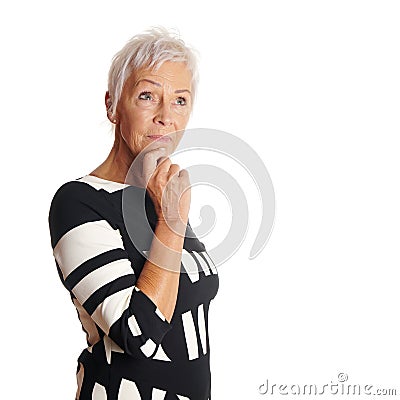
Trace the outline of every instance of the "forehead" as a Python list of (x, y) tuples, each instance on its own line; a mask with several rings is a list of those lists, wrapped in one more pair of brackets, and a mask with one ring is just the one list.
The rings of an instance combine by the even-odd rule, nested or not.
[(138, 70), (134, 70), (128, 80), (135, 85), (147, 81), (141, 81), (144, 79), (149, 79), (160, 84), (162, 86), (170, 86), (179, 89), (186, 89), (190, 90), (191, 86), (191, 80), (192, 78), (191, 73), (184, 62), (180, 62), (166, 61), (160, 65), (160, 67), (156, 70), (153, 68), (143, 68)]

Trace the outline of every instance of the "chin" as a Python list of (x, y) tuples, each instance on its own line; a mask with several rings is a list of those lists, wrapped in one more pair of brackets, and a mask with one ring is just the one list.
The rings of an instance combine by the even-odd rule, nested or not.
[(165, 142), (157, 140), (156, 140), (146, 137), (145, 142), (142, 149), (139, 151), (147, 151), (163, 147), (167, 149), (168, 153), (171, 153), (175, 148), (176, 147), (173, 142), (169, 141), (170, 142)]

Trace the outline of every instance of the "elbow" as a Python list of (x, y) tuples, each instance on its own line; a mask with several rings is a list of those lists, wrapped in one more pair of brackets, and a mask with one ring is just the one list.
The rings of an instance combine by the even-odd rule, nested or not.
[(140, 358), (150, 358), (155, 352), (166, 334), (172, 329), (172, 325), (159, 310), (149, 297), (148, 297), (136, 287), (132, 294), (129, 306), (122, 314), (112, 325), (109, 329), (108, 336), (127, 354), (133, 357)]
[(172, 327), (172, 325), (166, 321), (160, 326), (158, 328), (150, 318), (146, 321), (148, 325), (145, 327), (142, 320), (141, 328), (134, 314), (130, 315), (127, 313), (110, 328), (108, 336), (119, 346), (124, 353), (132, 357), (143, 359), (152, 357), (161, 343), (164, 337)]

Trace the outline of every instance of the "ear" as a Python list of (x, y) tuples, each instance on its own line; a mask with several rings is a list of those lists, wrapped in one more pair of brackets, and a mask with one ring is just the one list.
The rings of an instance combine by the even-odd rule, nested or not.
[(112, 114), (112, 103), (110, 95), (108, 91), (106, 91), (105, 96), (105, 103), (107, 112), (107, 116), (111, 123), (115, 124), (117, 123), (117, 119), (115, 115)]

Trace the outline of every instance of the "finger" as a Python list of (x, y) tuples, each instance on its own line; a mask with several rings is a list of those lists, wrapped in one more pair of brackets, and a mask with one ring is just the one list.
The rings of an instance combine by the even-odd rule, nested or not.
[(189, 173), (186, 169), (182, 169), (179, 174), (179, 180), (181, 185), (185, 190), (191, 187), (190, 176), (189, 178)]
[(185, 179), (189, 179), (189, 173), (186, 169), (182, 169), (179, 174), (179, 177)]
[(170, 166), (172, 162), (169, 157), (163, 157), (158, 160), (158, 161), (156, 169), (157, 169), (158, 173), (168, 174), (169, 172)]
[(170, 168), (169, 168), (167, 180), (169, 185), (175, 184), (176, 183), (179, 176), (180, 169), (179, 165), (175, 164), (171, 164)]
[(171, 164), (169, 168), (169, 174), (172, 175), (176, 175), (180, 170), (180, 166), (177, 164)]
[(154, 170), (157, 168), (158, 164), (158, 160), (162, 158), (163, 156), (165, 159), (166, 149), (164, 148), (156, 148), (158, 149), (151, 150), (144, 154), (143, 159), (143, 164), (142, 168), (143, 174), (144, 177), (148, 177), (153, 174)]
[(164, 169), (165, 168), (167, 164), (169, 166), (171, 163), (171, 161), (168, 156), (162, 156), (164, 157), (160, 157), (157, 161), (157, 167), (159, 167), (163, 162), (167, 160), (169, 160), (170, 162), (168, 163), (168, 161), (167, 162), (167, 163), (163, 165)]

